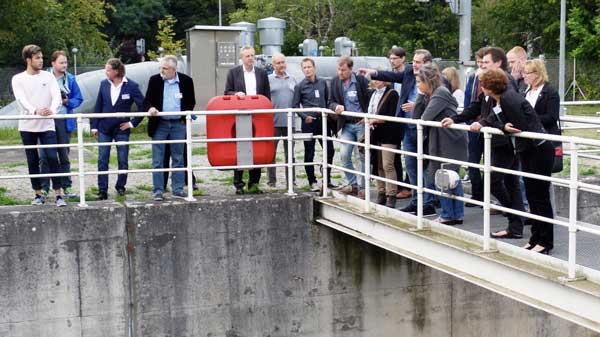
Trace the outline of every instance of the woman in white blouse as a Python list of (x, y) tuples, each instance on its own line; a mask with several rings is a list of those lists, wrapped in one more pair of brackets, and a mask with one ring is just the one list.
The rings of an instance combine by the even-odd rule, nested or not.
[(546, 68), (542, 60), (536, 59), (526, 61), (524, 69), (524, 80), (528, 87), (525, 94), (526, 99), (534, 109), (539, 117), (544, 128), (550, 134), (560, 135), (559, 122), (560, 99), (557, 90), (549, 84)]
[(451, 92), (453, 96), (457, 101), (459, 108), (463, 108), (465, 95), (464, 91), (460, 88), (462, 88), (457, 69), (454, 67), (447, 67), (442, 71), (442, 75), (450, 82), (451, 88)]

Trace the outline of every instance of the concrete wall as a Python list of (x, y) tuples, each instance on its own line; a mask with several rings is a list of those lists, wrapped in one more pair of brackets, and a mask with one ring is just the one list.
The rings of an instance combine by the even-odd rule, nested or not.
[[(600, 223), (600, 196), (597, 194), (584, 191), (579, 191), (578, 195), (577, 204), (578, 204), (577, 215), (578, 220), (594, 224)], [(569, 216), (570, 190), (568, 187), (559, 186), (555, 186), (555, 202), (556, 214), (568, 218)], [(581, 179), (582, 182), (595, 185), (600, 185), (600, 178), (596, 177), (590, 177)]]
[[(263, 195), (258, 197), (206, 199), (194, 203), (132, 204), (125, 207), (93, 207), (88, 209), (22, 208), (30, 213), (13, 213), (14, 208), (0, 211), (0, 336), (127, 336), (129, 316), (128, 276), (131, 276), (133, 301), (131, 321), (134, 336), (153, 337), (187, 337), (366, 336), (474, 336), (508, 337), (521, 336), (598, 336), (574, 325), (327, 228), (312, 224), (312, 199), (308, 196)], [(131, 250), (131, 270), (127, 267), (126, 246)]]

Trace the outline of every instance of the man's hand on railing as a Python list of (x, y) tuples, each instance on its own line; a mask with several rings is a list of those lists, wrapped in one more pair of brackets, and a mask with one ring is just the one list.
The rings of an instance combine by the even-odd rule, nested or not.
[(451, 118), (447, 117), (441, 120), (441, 126), (445, 128), (447, 128), (453, 124), (454, 122)]
[(305, 118), (305, 122), (308, 124), (311, 124), (315, 119), (314, 117), (308, 116)]
[(344, 111), (344, 106), (342, 105), (337, 105), (334, 112), (339, 115), (340, 114)]
[(158, 109), (154, 108), (156, 107), (151, 107), (148, 111), (152, 116), (156, 116), (159, 112)]
[(94, 129), (91, 130), (91, 135), (96, 139), (98, 139), (98, 130)]

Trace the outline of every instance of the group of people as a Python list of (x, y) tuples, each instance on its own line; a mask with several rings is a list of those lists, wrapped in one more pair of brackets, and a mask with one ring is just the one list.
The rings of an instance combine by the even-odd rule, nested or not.
[[(282, 54), (272, 55), (273, 74), (255, 66), (255, 50), (251, 47), (242, 47), (240, 55), (241, 64), (229, 70), (224, 95), (262, 95), (270, 99), (274, 109), (291, 108), (328, 108), (336, 113), (328, 115), (327, 137), (338, 136), (341, 140), (341, 158), (346, 184), (339, 190), (343, 193), (362, 197), (368, 185), (363, 175), (353, 173), (353, 156), (360, 172), (364, 172), (364, 150), (355, 151), (355, 144), (365, 139), (364, 118), (348, 116), (345, 112), (401, 117), (441, 122), (443, 128), (425, 128), (424, 149), (431, 155), (480, 164), (483, 150), (483, 138), (479, 132), (482, 127), (496, 127), (508, 135), (492, 137), (492, 166), (550, 176), (554, 156), (554, 145), (549, 141), (525, 139), (509, 135), (523, 131), (559, 134), (558, 118), (559, 102), (557, 91), (549, 84), (544, 62), (528, 59), (524, 50), (517, 46), (506, 55), (501, 48), (487, 47), (476, 52), (477, 69), (468, 79), (463, 92), (455, 68), (438, 69), (430, 52), (424, 49), (414, 50), (412, 64), (406, 64), (406, 51), (398, 47), (392, 48), (389, 55), (392, 71), (361, 68), (354, 71), (352, 58), (345, 56), (338, 58), (336, 75), (329, 84), (317, 75), (315, 60), (307, 57), (300, 62), (304, 78), (298, 83), (287, 71), (286, 57)], [(95, 113), (129, 112), (134, 102), (140, 111), (149, 111), (148, 134), (154, 140), (184, 140), (186, 135), (185, 115), (156, 115), (162, 111), (171, 112), (193, 110), (195, 105), (193, 79), (177, 70), (177, 57), (168, 55), (161, 59), (159, 73), (150, 78), (146, 95), (142, 94), (137, 83), (126, 77), (124, 64), (118, 59), (109, 59), (105, 66), (106, 79), (101, 82), (95, 106)], [(28, 45), (22, 50), (27, 69), (13, 78), (13, 91), (23, 114), (45, 116), (70, 112), (82, 102), (81, 93), (73, 76), (66, 71), (67, 61), (65, 52), (58, 51), (52, 54), (52, 67), (43, 72), (43, 52), (36, 45)], [(492, 194), (502, 206), (524, 212), (526, 203), (533, 214), (553, 218), (549, 182), (524, 177), (524, 195), (518, 176), (493, 171), (491, 180)], [(75, 128), (73, 119), (31, 119), (18, 122), (24, 145), (68, 144), (70, 132)], [(383, 148), (411, 152), (418, 151), (416, 124), (401, 124), (373, 118), (370, 123), (370, 142)], [(402, 156), (390, 151), (372, 150), (372, 171), (390, 181), (398, 181), (417, 185), (417, 160), (415, 156)], [(25, 150), (30, 173), (69, 173), (68, 147)], [(91, 133), (99, 142), (128, 141), (130, 130), (140, 124), (144, 117), (91, 118)], [(166, 167), (181, 168), (187, 166), (185, 143), (152, 144), (152, 167), (159, 170)], [(417, 194), (396, 184), (377, 180), (377, 202), (394, 208), (398, 198), (412, 198), (402, 212), (417, 212)], [(539, 220), (529, 220), (533, 234), (526, 248), (548, 254), (553, 246), (552, 225)], [(464, 203), (452, 198), (440, 197), (441, 212), (436, 221), (448, 225), (463, 224)], [(247, 186), (243, 179), (243, 171), (236, 170), (233, 177), (236, 194), (259, 193), (261, 169), (251, 169)], [(526, 221), (520, 216), (508, 214), (508, 229), (491, 234), (497, 238), (521, 238)], [(322, 113), (300, 112), (302, 132), (322, 135)], [(62, 192), (71, 197), (71, 183), (69, 177), (51, 178), (58, 206), (66, 205)], [(164, 199), (168, 173), (154, 172), (152, 198), (158, 202)], [(474, 200), (483, 200), (483, 185), (479, 168), (468, 168)], [(185, 198), (186, 174), (175, 170), (172, 174), (172, 197)], [(49, 179), (31, 178), (35, 195), (33, 204), (44, 204)], [(439, 161), (427, 160), (424, 166), (424, 187), (434, 189), (434, 174), (442, 166)], [(274, 113), (275, 136), (287, 136), (287, 117), (285, 113)], [(98, 171), (107, 171), (111, 146), (99, 146)], [(117, 149), (118, 169), (128, 169), (128, 145), (119, 145)], [(108, 199), (108, 174), (98, 174), (98, 199)], [(313, 163), (316, 139), (304, 140), (304, 163)], [(437, 215), (434, 196), (425, 192), (423, 215)], [(313, 164), (305, 166), (310, 191), (320, 191)], [(327, 163), (332, 164), (335, 152), (332, 140), (317, 139), (322, 147), (327, 146)], [(128, 175), (119, 173), (115, 187), (118, 195), (124, 195)], [(471, 133), (446, 128), (454, 123), (470, 123)], [(461, 181), (446, 193), (462, 197), (463, 189)], [(268, 185), (276, 186), (276, 170), (268, 168)], [(333, 188), (330, 166), (326, 171), (328, 187)], [(458, 172), (460, 166), (447, 164), (443, 167)], [(285, 161), (290, 150), (284, 141)]]

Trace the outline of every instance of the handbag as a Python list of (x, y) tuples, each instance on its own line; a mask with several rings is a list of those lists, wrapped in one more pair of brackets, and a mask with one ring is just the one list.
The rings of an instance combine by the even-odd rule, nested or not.
[(555, 145), (554, 150), (554, 160), (552, 169), (551, 173), (557, 173), (562, 171), (563, 169), (563, 150), (562, 143), (559, 143), (555, 142), (554, 145)]

